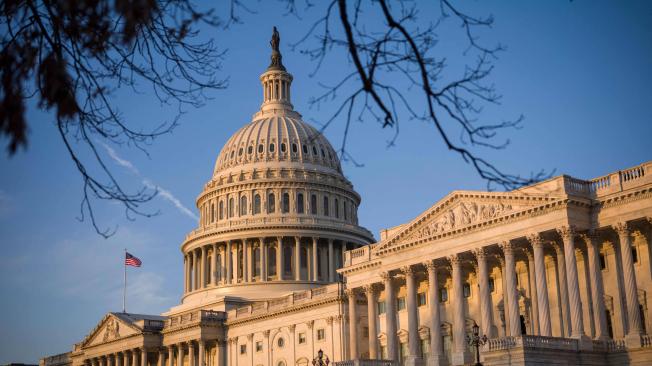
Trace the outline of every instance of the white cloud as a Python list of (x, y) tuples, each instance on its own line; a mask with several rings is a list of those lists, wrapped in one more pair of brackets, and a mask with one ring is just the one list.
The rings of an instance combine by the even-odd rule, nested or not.
[(177, 198), (169, 191), (157, 185), (147, 178), (142, 176), (137, 168), (131, 162), (120, 157), (114, 149), (107, 145), (100, 142), (104, 147), (111, 158), (119, 165), (129, 170), (134, 174), (142, 178), (142, 184), (149, 188), (157, 190), (160, 197), (171, 203), (183, 214), (198, 222), (199, 217), (188, 208)]

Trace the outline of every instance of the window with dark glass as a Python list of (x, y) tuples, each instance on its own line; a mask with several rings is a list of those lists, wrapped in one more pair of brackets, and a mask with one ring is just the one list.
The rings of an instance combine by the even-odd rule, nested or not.
[(328, 197), (324, 197), (323, 200), (323, 215), (325, 216), (329, 216), (329, 201)]
[(211, 211), (210, 218), (211, 222), (214, 222), (215, 220), (215, 206), (212, 202), (211, 204), (211, 209), (210, 213)]
[(224, 205), (223, 201), (220, 201), (219, 204), (219, 211), (218, 215), (219, 220), (222, 220), (224, 217)]
[(256, 352), (262, 352), (263, 350), (263, 342), (261, 341), (257, 341), (256, 344)]
[(383, 301), (378, 301), (377, 304), (377, 310), (379, 315), (381, 314), (385, 314), (386, 310), (385, 309), (385, 302)]
[(293, 153), (297, 153), (298, 152), (298, 148), (296, 144), (294, 142), (292, 145), (292, 151)]
[(258, 149), (258, 153), (263, 153), (264, 149), (264, 148), (263, 144), (259, 144)]
[(305, 344), (307, 340), (306, 333), (299, 333), (298, 342), (300, 344)]
[(246, 354), (246, 344), (242, 344), (241, 346), (240, 344), (240, 354)]
[(638, 263), (638, 253), (636, 247), (631, 247), (632, 259), (633, 263)]
[(602, 270), (606, 269), (606, 259), (604, 254), (602, 253), (599, 254), (600, 269)]
[(249, 146), (248, 149), (248, 154), (252, 154), (253, 152), (253, 146)]
[(317, 148), (314, 146), (312, 147), (313, 155), (317, 156), (318, 155)]
[(324, 340), (325, 338), (325, 330), (323, 329), (318, 329), (317, 332), (317, 340)]
[(275, 150), (275, 146), (272, 142), (269, 146), (269, 150), (272, 154)]
[(348, 210), (347, 206), (347, 201), (343, 201), (343, 210), (344, 220), (347, 220), (347, 216)]
[(254, 204), (253, 210), (253, 214), (260, 214), (261, 212), (261, 198), (259, 194), (255, 194), (254, 199), (254, 201), (253, 206)]
[(229, 218), (233, 217), (234, 215), (234, 199), (231, 197), (228, 202), (228, 214)]
[(282, 153), (286, 152), (286, 145), (285, 143), (281, 143), (280, 148), (281, 146), (281, 152), (284, 152)]
[(425, 306), (427, 301), (427, 297), (425, 292), (421, 292), (417, 294), (417, 306)]
[(268, 194), (267, 211), (269, 213), (274, 213), (275, 211), (275, 197), (273, 193)]
[(278, 347), (280, 348), (284, 347), (285, 342), (284, 339), (285, 338), (279, 338), (277, 342)]
[(490, 277), (488, 281), (489, 288), (490, 292), (492, 292), (493, 293), (495, 289), (495, 283), (494, 279)]
[(333, 207), (334, 213), (336, 218), (339, 218), (339, 202), (337, 198), (334, 201), (334, 209)]
[(246, 196), (242, 196), (240, 200), (240, 215), (242, 216), (247, 214), (247, 198)]
[(405, 309), (406, 305), (406, 301), (405, 297), (398, 297), (396, 300), (397, 310), (400, 311)]
[(239, 148), (238, 156), (239, 155), (240, 157), (243, 153), (243, 148)]
[(439, 297), (439, 301), (442, 302), (447, 302), (448, 300), (448, 293), (447, 288), (441, 288), (440, 290)]
[(463, 286), (463, 295), (466, 299), (467, 298), (471, 296), (471, 287), (469, 283), (464, 283)]
[(289, 213), (290, 202), (289, 201), (289, 194), (287, 193), (283, 193), (282, 198), (282, 212), (285, 213)]
[(302, 214), (304, 213), (304, 197), (303, 193), (298, 193), (297, 196), (297, 203), (296, 201), (297, 209), (297, 213)]
[(302, 145), (302, 149), (304, 154), (308, 154), (308, 150), (307, 145), (303, 144), (305, 145)]
[(311, 199), (310, 208), (311, 214), (317, 214), (317, 197), (314, 193), (312, 196), (311, 194)]

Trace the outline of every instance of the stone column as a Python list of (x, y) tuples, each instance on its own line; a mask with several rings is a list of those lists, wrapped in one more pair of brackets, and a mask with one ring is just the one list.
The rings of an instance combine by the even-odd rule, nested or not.
[(369, 344), (369, 359), (378, 359), (378, 334), (376, 325), (377, 313), (377, 307), (376, 293), (373, 284), (369, 284), (364, 287), (365, 292), (367, 300), (367, 312), (368, 324), (369, 338), (368, 336)]
[(381, 276), (383, 280), (385, 288), (385, 303), (386, 301), (385, 310), (386, 325), (387, 347), (387, 351), (388, 359), (391, 360), (398, 361), (396, 330), (396, 317), (395, 296), (394, 292), (393, 279), (390, 272), (383, 272)]
[(612, 227), (618, 234), (623, 273), (626, 303), (627, 307), (628, 331), (626, 338), (627, 347), (641, 347), (641, 338), (642, 330), (638, 297), (638, 292), (632, 255), (631, 244), (630, 230), (627, 222), (620, 222)]
[[(132, 349), (134, 350), (131, 350), (131, 354), (132, 358), (131, 362), (131, 366), (135, 366), (138, 365), (138, 355), (136, 351), (136, 349)], [(143, 366), (145, 365), (141, 365), (139, 366)]]
[(141, 355), (141, 365), (139, 366), (148, 366), (148, 355), (147, 348), (146, 350), (143, 346), (140, 351)]
[(233, 278), (232, 281), (237, 284), (239, 282), (240, 274), (240, 243), (236, 241), (234, 246), (232, 249), (234, 253), (232, 255), (233, 268), (232, 270), (233, 274)]
[[(127, 351), (126, 350), (122, 352), (123, 364), (125, 366), (129, 366), (129, 361), (130, 359)], [(170, 366), (172, 366), (171, 364)]]
[(527, 236), (533, 248), (534, 263), (536, 280), (537, 294), (538, 311), (539, 325), (540, 335), (550, 337), (552, 335), (549, 306), (548, 289), (543, 242), (539, 234)]
[(328, 239), (328, 281), (330, 282), (334, 282), (335, 280), (334, 256), (333, 240), (334, 239)]
[(207, 250), (207, 246), (202, 246), (201, 251), (201, 276), (200, 280), (201, 288), (207, 287), (206, 286), (206, 282), (207, 262), (208, 264), (207, 255), (208, 251)]
[(284, 269), (283, 246), (283, 238), (281, 237), (277, 237), (277, 255), (276, 259), (277, 273), (277, 277), (278, 281), (283, 279)]
[(193, 342), (191, 341), (190, 341), (186, 344), (188, 344), (188, 349), (189, 359), (188, 366), (196, 366), (195, 353), (195, 347)]
[(591, 230), (582, 237), (585, 242), (587, 247), (588, 263), (590, 275), (590, 283), (591, 289), (595, 330), (595, 338), (601, 340), (609, 339), (608, 335), (606, 315), (604, 300), (604, 290), (602, 280), (602, 275), (600, 267), (599, 250), (599, 238), (597, 233)]
[(248, 276), (249, 270), (249, 248), (250, 244), (248, 240), (243, 238), (242, 243), (242, 282), (246, 283), (250, 281)]
[[(204, 341), (200, 339), (196, 341), (199, 348), (198, 351), (199, 365), (197, 366), (205, 366), (205, 364), (204, 357), (207, 356), (203, 353), (206, 353)], [(250, 349), (250, 353), (254, 351)]]
[(406, 295), (406, 305), (408, 313), (408, 347), (409, 353), (406, 362), (408, 366), (416, 365), (421, 363), (421, 358), (419, 354), (419, 346), (420, 340), (418, 332), (418, 313), (416, 301), (416, 284), (414, 270), (409, 266), (405, 266), (401, 270), (405, 276), (407, 294)]
[(188, 287), (188, 259), (187, 254), (184, 254), (184, 293), (188, 293), (189, 292)]
[(312, 276), (313, 276), (312, 280), (314, 281), (318, 281), (318, 267), (319, 269), (318, 262), (318, 238), (316, 237), (312, 237)]
[(268, 277), (267, 258), (267, 246), (265, 242), (265, 239), (261, 237), (260, 239), (259, 237), (260, 249), (260, 266), (261, 280), (262, 282), (266, 282), (268, 280), (267, 275)]
[(354, 289), (347, 289), (346, 293), (348, 297), (348, 305), (349, 327), (349, 338), (350, 350), (349, 359), (353, 360), (358, 359), (358, 344), (357, 321), (357, 304), (356, 293)]
[(531, 299), (532, 315), (531, 314), (532, 322), (532, 335), (540, 335), (539, 330), (538, 310), (537, 289), (537, 279), (535, 273), (535, 261), (533, 253), (528, 249), (526, 249), (525, 252), (528, 259), (528, 267), (529, 289)]
[(456, 254), (449, 256), (449, 260), (452, 268), (452, 274), (453, 292), (452, 296), (453, 326), (453, 338), (454, 344), (453, 348), (452, 361), (453, 365), (463, 365), (471, 362), (470, 354), (467, 350), (466, 341), (466, 333), (465, 328), (466, 324), (464, 310), (463, 281), (463, 275), (461, 265), (461, 258)]
[(231, 285), (232, 281), (232, 241), (228, 240), (226, 244), (225, 254), (226, 270), (226, 283)]
[(197, 285), (196, 276), (196, 264), (197, 258), (196, 252), (195, 250), (191, 250), (190, 255), (191, 255), (190, 272), (190, 290), (193, 291), (198, 289)]
[(493, 337), (492, 330), (493, 321), (492, 316), (492, 301), (489, 286), (489, 277), (487, 263), (487, 253), (485, 248), (479, 248), (474, 251), (478, 265), (478, 275), (479, 295), (481, 322), (481, 335), (485, 335), (490, 338)]
[(515, 259), (514, 256), (514, 247), (512, 242), (508, 240), (501, 243), (501, 247), (504, 253), (505, 261), (505, 272), (504, 272), (507, 295), (510, 336), (521, 336), (520, 321), (520, 315), (518, 303), (518, 292), (516, 286)]
[(226, 280), (227, 276), (226, 274), (227, 266), (226, 244), (219, 246), (220, 254), (220, 260), (221, 264), (220, 273), (220, 283), (223, 284), (227, 284)]
[[(174, 366), (174, 348), (171, 346), (167, 346), (168, 354), (167, 362), (167, 366)], [(126, 364), (124, 365), (126, 366)]]
[[(119, 352), (118, 352), (114, 354), (114, 364), (117, 366), (125, 366), (123, 363), (123, 358), (120, 354)], [(86, 362), (84, 362), (84, 366), (88, 366)], [(159, 365), (162, 366), (166, 366), (164, 365)]]
[(429, 300), (430, 324), (430, 360), (428, 360), (428, 365), (433, 366), (438, 366), (444, 363), (444, 356), (442, 346), (441, 324), (440, 315), (439, 292), (437, 268), (432, 260), (423, 264), (426, 266), (428, 273), (428, 290)]
[(255, 268), (254, 247), (254, 242), (252, 241), (248, 241), (247, 252), (247, 281), (252, 283), (255, 276)]
[(560, 243), (553, 243), (556, 252), (557, 260), (557, 270), (558, 270), (561, 306), (563, 322), (562, 329), (563, 337), (571, 337), (571, 329), (570, 312), (568, 298), (568, 290), (566, 276), (566, 262), (563, 247)]
[(218, 252), (218, 247), (217, 243), (214, 243), (213, 246), (212, 268), (213, 273), (211, 275), (211, 283), (215, 286), (219, 285), (218, 284), (218, 264), (217, 259), (219, 251)]
[(557, 230), (564, 243), (564, 249), (566, 269), (566, 274), (571, 322), (571, 337), (581, 339), (586, 336), (584, 332), (581, 302), (579, 288), (574, 240), (575, 232), (573, 226), (563, 226)]
[(301, 238), (299, 237), (295, 237), (294, 256), (294, 278), (297, 282), (301, 280), (300, 252), (301, 246)]
[(177, 346), (177, 365), (175, 366), (183, 366), (183, 360), (184, 354), (183, 343), (178, 343)]
[[(158, 357), (158, 366), (165, 366), (165, 352), (164, 348), (160, 348), (159, 350)], [(123, 365), (118, 365), (121, 366)]]

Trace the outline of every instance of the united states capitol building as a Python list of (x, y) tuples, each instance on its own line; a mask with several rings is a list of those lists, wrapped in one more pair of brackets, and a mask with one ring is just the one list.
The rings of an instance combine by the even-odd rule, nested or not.
[(475, 349), (468, 344), (475, 323), (488, 339), (478, 348), (484, 365), (652, 365), (652, 189), (652, 161), (589, 180), (563, 175), (510, 192), (453, 191), (409, 222), (380, 232), (379, 241), (358, 222), (357, 210), (362, 199), (344, 175), (335, 150), (321, 133), (303, 120), (290, 103), (292, 76), (283, 65), (276, 38), (272, 42), (272, 63), (260, 77), (263, 88), (263, 103), (257, 114), (227, 141), (216, 160), (211, 178), (195, 201), (201, 217), (197, 228), (189, 233), (180, 247), (183, 256), (184, 292), (179, 304), (160, 315), (108, 312), (70, 352), (43, 358), (40, 366), (309, 366), (319, 350), (336, 365), (462, 365), (475, 363)]

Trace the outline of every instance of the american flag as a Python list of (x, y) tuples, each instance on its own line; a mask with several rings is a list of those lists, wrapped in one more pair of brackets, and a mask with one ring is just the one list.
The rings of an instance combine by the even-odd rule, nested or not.
[(126, 251), (125, 264), (125, 265), (137, 267), (140, 267), (142, 263), (140, 259), (134, 256), (127, 252)]

